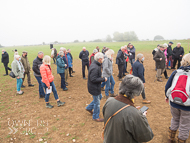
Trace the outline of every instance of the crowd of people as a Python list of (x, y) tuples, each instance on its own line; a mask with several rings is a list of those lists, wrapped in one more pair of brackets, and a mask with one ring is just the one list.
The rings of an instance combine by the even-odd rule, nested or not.
[[(146, 118), (147, 112), (148, 111), (142, 112), (134, 106), (134, 99), (141, 94), (143, 99), (142, 104), (150, 104), (151, 102), (145, 97), (145, 78), (144, 74), (145, 70), (143, 63), (145, 59), (144, 55), (140, 53), (136, 55), (136, 50), (133, 44), (129, 43), (128, 45), (122, 46), (118, 51), (116, 57), (116, 62), (118, 69), (118, 81), (120, 81), (119, 90), (119, 94), (114, 93), (114, 89), (115, 81), (113, 75), (114, 51), (104, 46), (101, 53), (98, 45), (93, 51), (89, 58), (89, 52), (84, 46), (79, 54), (79, 59), (81, 59), (82, 65), (82, 76), (84, 80), (86, 80), (85, 69), (87, 66), (88, 74), (88, 79), (87, 83), (88, 87), (88, 92), (92, 95), (93, 99), (91, 103), (86, 107), (86, 111), (92, 115), (92, 119), (97, 122), (104, 122), (104, 143), (116, 143), (114, 142), (122, 143), (126, 141), (133, 143), (150, 141), (154, 136)], [(181, 93), (189, 96), (189, 92), (186, 88), (182, 91), (182, 86), (178, 86), (179, 82), (183, 82), (183, 80), (187, 80), (187, 76), (190, 68), (190, 54), (184, 55), (184, 50), (180, 42), (172, 51), (172, 47), (173, 42), (169, 42), (169, 44), (159, 44), (152, 52), (155, 63), (156, 77), (158, 82), (162, 82), (162, 73), (164, 73), (165, 78), (168, 79), (165, 89), (166, 97), (166, 103), (170, 102), (170, 108), (172, 116), (171, 125), (168, 132), (169, 136), (168, 143), (174, 143), (174, 140), (177, 129), (179, 128), (178, 143), (185, 143), (189, 136), (190, 124), (190, 103), (185, 103), (187, 99), (181, 98), (182, 97)], [(63, 105), (66, 103), (60, 101), (54, 82), (54, 76), (52, 75), (51, 62), (51, 58), (52, 58), (57, 67), (57, 72), (60, 76), (61, 80), (61, 87), (64, 91), (68, 91), (68, 77), (73, 77), (72, 73), (76, 73), (73, 70), (73, 59), (70, 48), (68, 49), (61, 47), (58, 53), (55, 47), (51, 49), (51, 56), (46, 55), (42, 52), (38, 52), (37, 56), (33, 61), (32, 69), (35, 77), (39, 85), (39, 98), (45, 98), (46, 108), (54, 108), (49, 102), (50, 93), (53, 92), (58, 107)], [(8, 53), (4, 50), (2, 50), (2, 62), (4, 65), (6, 73), (5, 75), (8, 75), (8, 70), (13, 72), (17, 81), (17, 93), (21, 95), (21, 94), (25, 93), (20, 89), (25, 87), (23, 84), (26, 74), (29, 88), (35, 86), (31, 83), (30, 72), (31, 70), (27, 55), (27, 51), (23, 51), (21, 57), (15, 49), (14, 58), (10, 68), (8, 67), (9, 59)], [(103, 114), (104, 118), (100, 118), (100, 101), (102, 98), (102, 91), (106, 92), (105, 93), (106, 102), (103, 108)], [(167, 70), (171, 69), (174, 70), (171, 76), (168, 78)], [(129, 73), (127, 70), (128, 61), (131, 66)], [(177, 71), (175, 68), (177, 61), (178, 62)], [(181, 74), (184, 72), (188, 72), (185, 74)], [(174, 77), (178, 75), (178, 79)]]

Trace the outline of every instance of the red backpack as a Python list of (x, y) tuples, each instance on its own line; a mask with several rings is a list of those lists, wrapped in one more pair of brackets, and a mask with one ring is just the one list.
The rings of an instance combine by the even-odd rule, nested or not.
[(166, 94), (170, 101), (177, 104), (184, 106), (190, 106), (190, 73), (189, 69), (179, 69), (175, 71), (177, 72), (176, 73), (173, 79), (171, 87), (168, 89)]

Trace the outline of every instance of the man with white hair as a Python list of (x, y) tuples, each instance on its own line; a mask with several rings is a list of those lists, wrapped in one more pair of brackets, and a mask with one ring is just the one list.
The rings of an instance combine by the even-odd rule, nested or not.
[(173, 64), (173, 68), (172, 68), (174, 71), (177, 61), (178, 63), (177, 70), (181, 65), (181, 61), (184, 54), (184, 49), (185, 48), (181, 47), (181, 43), (177, 43), (177, 45), (173, 50), (173, 57), (174, 61)]
[(89, 69), (89, 56), (88, 58), (89, 54), (89, 53), (86, 49), (86, 47), (83, 47), (83, 50), (80, 52), (79, 57), (82, 61), (82, 67), (83, 79), (86, 79), (85, 74), (85, 66), (87, 66), (88, 71)]
[(4, 73), (4, 76), (8, 75), (8, 70), (12, 71), (10, 70), (12, 69), (8, 67), (9, 59), (9, 55), (3, 48), (2, 53), (2, 57), (1, 61), (4, 65), (6, 73), (5, 75)]
[(119, 74), (119, 80), (122, 81), (122, 77), (124, 76), (123, 73), (124, 66), (125, 62), (124, 51), (125, 51), (125, 47), (122, 46), (120, 50), (118, 51), (116, 60), (116, 64), (118, 64)]
[(152, 102), (150, 100), (149, 102), (146, 98), (145, 93), (145, 88), (144, 90), (145, 86), (145, 85), (144, 71), (145, 71), (143, 64), (145, 58), (144, 58), (143, 54), (139, 53), (141, 54), (138, 54), (136, 58), (138, 59), (136, 61), (133, 65), (133, 75), (140, 78), (142, 81), (144, 85), (143, 91), (142, 92), (142, 96), (143, 100), (142, 103), (144, 104), (148, 104)]
[(91, 54), (90, 58), (89, 67), (94, 60), (94, 57), (97, 52), (98, 54), (98, 50), (96, 49), (94, 49), (92, 55)]
[[(102, 78), (101, 75), (101, 64), (103, 63), (104, 57), (103, 53), (99, 52), (95, 55), (94, 61), (91, 65), (89, 69), (88, 80), (88, 92), (93, 96), (93, 100), (86, 108), (87, 111), (90, 112), (93, 116), (93, 120), (99, 122), (103, 122), (104, 120), (99, 117), (100, 109), (100, 100), (102, 99), (101, 88), (101, 82), (107, 81), (107, 79), (106, 77)], [(95, 109), (94, 110), (94, 111), (91, 110)]]

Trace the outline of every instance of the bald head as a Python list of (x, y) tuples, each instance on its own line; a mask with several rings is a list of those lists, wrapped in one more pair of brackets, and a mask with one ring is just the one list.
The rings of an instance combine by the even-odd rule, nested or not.
[(86, 51), (86, 47), (83, 47), (83, 51)]

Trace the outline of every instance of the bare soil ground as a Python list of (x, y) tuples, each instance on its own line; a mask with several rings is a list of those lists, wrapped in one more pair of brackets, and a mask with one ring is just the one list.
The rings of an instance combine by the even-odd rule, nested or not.
[[(91, 143), (102, 143), (101, 134), (104, 123), (93, 122), (92, 117), (84, 108), (92, 101), (92, 97), (87, 90), (87, 80), (83, 80), (82, 77), (81, 61), (77, 59), (74, 62), (74, 69), (76, 72), (73, 77), (68, 79), (69, 87), (68, 85), (69, 91), (62, 91), (60, 87), (60, 77), (56, 72), (56, 65), (52, 65), (53, 74), (55, 78), (54, 82), (56, 86), (60, 100), (66, 102), (65, 106), (57, 107), (53, 94), (50, 97), (50, 103), (56, 106), (52, 109), (46, 109), (44, 99), (39, 99), (38, 90), (38, 83), (31, 72), (32, 82), (36, 86), (28, 87), (25, 79), (24, 85), (27, 86), (22, 90), (26, 93), (22, 95), (16, 95), (16, 80), (9, 77), (0, 77), (1, 81), (0, 90), (0, 142), (5, 143), (5, 142), (22, 143), (47, 142), (56, 143), (69, 143), (74, 141), (80, 143), (86, 142)], [(145, 71), (146, 88), (145, 91), (147, 99), (152, 101), (152, 103), (145, 105), (149, 107), (147, 118), (150, 125), (154, 133), (154, 139), (149, 143), (167, 143), (167, 132), (170, 125), (171, 117), (169, 106), (165, 101), (164, 89), (167, 81), (163, 75), (163, 82), (154, 82), (156, 73), (155, 69), (155, 65), (151, 54), (144, 53), (146, 59), (144, 63)], [(115, 87), (115, 92), (118, 93), (119, 83), (117, 76), (118, 71), (116, 66), (114, 63), (114, 78), (116, 82)], [(135, 106), (143, 106), (141, 96), (138, 96), (135, 101)], [(104, 92), (102, 92), (103, 97), (101, 101), (101, 111), (103, 106), (106, 101)], [(168, 70), (168, 76), (173, 72)], [(128, 70), (130, 69), (130, 65), (128, 63)], [(102, 112), (99, 117), (103, 117)]]

